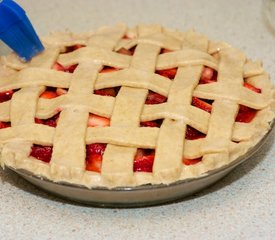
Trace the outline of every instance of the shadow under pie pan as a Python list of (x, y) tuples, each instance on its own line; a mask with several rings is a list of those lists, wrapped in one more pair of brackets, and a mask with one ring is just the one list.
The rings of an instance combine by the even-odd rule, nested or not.
[(139, 207), (155, 205), (166, 203), (179, 200), (191, 195), (207, 187), (216, 182), (226, 175), (236, 167), (253, 156), (262, 146), (267, 138), (270, 134), (275, 124), (275, 120), (269, 125), (271, 126), (269, 130), (261, 140), (244, 155), (238, 158), (229, 164), (227, 165), (211, 171), (202, 176), (195, 178), (180, 180), (168, 185), (161, 184), (153, 185), (149, 185), (151, 184), (134, 187), (119, 187), (111, 189), (100, 187), (96, 187), (89, 189), (85, 187), (66, 183), (56, 183), (44, 178), (35, 175), (25, 170), (9, 168), (31, 183), (44, 190), (57, 196), (77, 202), (102, 207)]

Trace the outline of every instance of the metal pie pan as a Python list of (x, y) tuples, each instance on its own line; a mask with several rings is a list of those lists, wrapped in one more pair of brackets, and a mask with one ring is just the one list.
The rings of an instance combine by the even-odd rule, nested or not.
[(220, 168), (210, 171), (203, 176), (196, 178), (181, 180), (168, 185), (161, 184), (155, 185), (145, 185), (134, 187), (120, 187), (109, 189), (101, 187), (97, 187), (89, 189), (85, 187), (64, 183), (56, 183), (44, 178), (39, 177), (25, 170), (10, 168), (29, 182), (42, 189), (57, 196), (77, 202), (94, 206), (105, 207), (138, 207), (156, 205), (179, 200), (185, 197), (193, 194), (211, 185), (219, 180), (258, 151), (272, 131), (275, 122), (273, 121), (270, 129), (258, 144), (253, 147), (244, 155), (238, 158), (229, 164)]

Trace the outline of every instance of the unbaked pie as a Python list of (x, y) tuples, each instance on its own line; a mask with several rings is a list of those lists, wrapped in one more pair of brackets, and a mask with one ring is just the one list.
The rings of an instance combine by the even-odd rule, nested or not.
[(131, 29), (122, 24), (111, 27), (105, 27), (93, 32), (77, 34), (66, 32), (53, 34), (42, 39), (46, 50), (28, 63), (21, 62), (14, 54), (2, 57), (0, 65), (0, 132), (1, 164), (17, 169), (24, 169), (38, 176), (57, 182), (65, 182), (85, 186), (89, 188), (99, 186), (110, 188), (122, 186), (136, 186), (146, 184), (169, 184), (183, 179), (200, 177), (212, 170), (228, 164), (244, 154), (262, 139), (274, 118), (273, 108), (274, 92), (269, 76), (263, 69), (260, 62), (253, 62), (245, 57), (243, 52), (223, 42), (210, 41), (204, 36), (193, 31), (183, 32), (168, 30), (158, 25), (140, 25)]

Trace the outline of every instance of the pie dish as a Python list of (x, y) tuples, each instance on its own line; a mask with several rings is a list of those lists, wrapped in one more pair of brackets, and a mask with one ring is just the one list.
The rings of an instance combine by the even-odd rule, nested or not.
[(28, 63), (21, 62), (14, 54), (1, 57), (0, 70), (0, 134), (1, 164), (15, 169), (22, 169), (53, 182), (80, 185), (88, 188), (101, 187), (109, 189), (120, 187), (135, 187), (147, 184), (153, 185), (160, 184), (168, 185), (184, 179), (192, 179), (207, 175), (211, 171), (225, 166), (244, 155), (260, 141), (270, 129), (270, 125), (274, 118), (274, 90), (268, 75), (259, 61), (254, 62), (246, 58), (243, 52), (223, 42), (215, 42), (194, 31), (182, 32), (175, 30), (168, 30), (158, 25), (142, 25), (132, 28), (121, 24), (111, 27), (103, 27), (96, 31), (77, 34), (68, 32), (54, 33), (42, 39), (46, 50)]

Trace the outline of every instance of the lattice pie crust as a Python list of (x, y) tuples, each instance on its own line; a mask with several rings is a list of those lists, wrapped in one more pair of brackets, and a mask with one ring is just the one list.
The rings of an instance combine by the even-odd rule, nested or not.
[[(55, 33), (42, 39), (47, 50), (27, 63), (23, 63), (12, 54), (1, 59), (0, 70), (0, 92), (16, 89), (12, 99), (0, 104), (0, 121), (11, 122), (11, 127), (0, 129), (1, 164), (18, 169), (23, 169), (56, 182), (66, 182), (83, 185), (88, 187), (103, 186), (110, 188), (120, 186), (135, 186), (145, 184), (168, 184), (183, 179), (199, 177), (211, 170), (227, 164), (244, 154), (260, 140), (268, 130), (274, 117), (272, 106), (274, 99), (274, 92), (271, 81), (259, 62), (253, 62), (245, 57), (244, 53), (223, 42), (210, 41), (204, 36), (193, 31), (183, 32), (168, 30), (158, 25), (141, 25), (130, 29), (121, 24), (111, 27), (105, 27), (96, 31), (82, 34), (64, 33)], [(92, 143), (108, 143), (103, 156), (101, 173), (85, 170), (85, 145)], [(152, 172), (133, 172), (133, 161), (137, 148), (156, 149)], [(32, 144), (54, 146), (51, 161), (46, 163), (30, 156)], [(250, 123), (234, 122), (240, 104), (258, 110), (254, 119)], [(204, 65), (217, 71), (217, 82), (209, 84), (198, 84)], [(87, 127), (89, 113), (112, 119), (109, 127)], [(68, 93), (52, 99), (38, 98), (46, 87), (69, 88)], [(213, 100), (211, 114), (190, 104), (192, 97)], [(149, 90), (167, 97), (166, 103), (152, 105), (144, 104)], [(203, 132), (207, 137), (194, 140), (185, 140), (186, 125)], [(35, 118), (44, 119), (50, 118), (59, 111), (60, 115), (56, 128), (35, 123)], [(120, 87), (117, 97), (94, 95), (93, 90)], [(51, 69), (56, 61), (64, 66), (79, 64), (72, 74)], [(177, 73), (173, 80), (155, 73), (155, 71), (177, 67)], [(157, 119), (164, 119), (160, 127), (140, 127), (140, 121), (151, 121)], [(189, 159), (203, 157), (199, 163), (192, 165), (185, 165), (182, 161), (183, 156)], [(243, 87), (243, 80), (262, 90), (260, 94)], [(115, 52), (120, 49), (131, 49), (136, 48), (133, 57)], [(86, 46), (65, 54), (66, 47), (79, 44)], [(109, 66), (120, 70), (108, 73), (99, 73), (104, 66)], [(161, 49), (168, 49), (172, 52), (161, 53)]]

